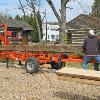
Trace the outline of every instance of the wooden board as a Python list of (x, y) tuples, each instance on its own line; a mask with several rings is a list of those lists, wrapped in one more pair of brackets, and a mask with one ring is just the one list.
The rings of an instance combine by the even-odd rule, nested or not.
[(69, 68), (65, 67), (61, 69), (57, 71), (56, 70), (56, 74), (59, 76), (62, 76), (71, 77), (84, 79), (93, 80), (100, 81), (100, 71), (88, 70), (81, 69), (75, 68)]

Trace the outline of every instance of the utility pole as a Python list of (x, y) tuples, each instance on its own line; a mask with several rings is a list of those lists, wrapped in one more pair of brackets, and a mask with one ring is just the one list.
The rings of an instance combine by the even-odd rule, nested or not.
[(45, 41), (47, 44), (47, 17), (46, 10), (45, 8), (45, 12), (46, 24), (46, 36)]

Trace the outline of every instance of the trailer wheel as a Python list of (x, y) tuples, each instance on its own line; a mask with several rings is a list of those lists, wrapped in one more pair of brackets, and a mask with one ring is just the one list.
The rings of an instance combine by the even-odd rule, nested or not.
[(59, 58), (58, 60), (57, 67), (58, 65), (58, 70), (62, 68), (63, 64), (61, 58)]
[(51, 68), (53, 69), (57, 69), (57, 63), (56, 63), (53, 61), (51, 61)]
[(32, 74), (37, 72), (39, 67), (39, 65), (36, 59), (34, 58), (28, 58), (25, 63), (25, 68), (28, 73)]
[(51, 68), (54, 69), (58, 70), (62, 68), (62, 62), (54, 63), (56, 62), (51, 61)]

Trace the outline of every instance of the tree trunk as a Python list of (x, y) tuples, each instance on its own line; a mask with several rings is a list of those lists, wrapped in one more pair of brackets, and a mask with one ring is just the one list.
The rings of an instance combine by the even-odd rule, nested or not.
[(39, 37), (39, 42), (42, 42), (41, 38), (41, 34), (39, 22), (37, 16), (35, 14), (35, 17), (37, 25)]
[(64, 39), (66, 34), (65, 30), (67, 30), (66, 27), (66, 3), (70, 0), (61, 0), (61, 19), (59, 15), (60, 14), (58, 14), (56, 9), (53, 4), (51, 0), (46, 0), (52, 9), (56, 17), (59, 22), (60, 31), (59, 35), (60, 37), (60, 41), (63, 45), (64, 43)]
[(67, 30), (66, 27), (66, 0), (61, 0), (61, 20), (59, 24), (59, 25), (61, 29), (60, 36), (61, 40), (60, 38), (62, 44), (64, 44), (65, 41), (64, 41), (66, 34), (65, 30)]

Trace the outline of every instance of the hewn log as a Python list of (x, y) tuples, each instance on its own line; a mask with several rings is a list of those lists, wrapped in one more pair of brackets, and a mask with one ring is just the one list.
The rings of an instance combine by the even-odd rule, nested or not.
[(75, 68), (69, 68), (65, 67), (61, 69), (57, 71), (56, 70), (57, 75), (62, 76), (71, 77), (84, 79), (95, 80), (96, 80), (100, 81), (100, 73), (97, 71), (91, 70), (87, 70)]
[(55, 45), (51, 44), (53, 45), (49, 44), (36, 44), (32, 45), (10, 45), (6, 46), (2, 45), (0, 46), (0, 50), (3, 51), (3, 50), (6, 51), (4, 50), (17, 51), (31, 51), (36, 52), (37, 50), (37, 52), (41, 51), (48, 52), (63, 52), (67, 53), (65, 52), (77, 53), (81, 52), (81, 46), (75, 45), (61, 45), (59, 44)]

